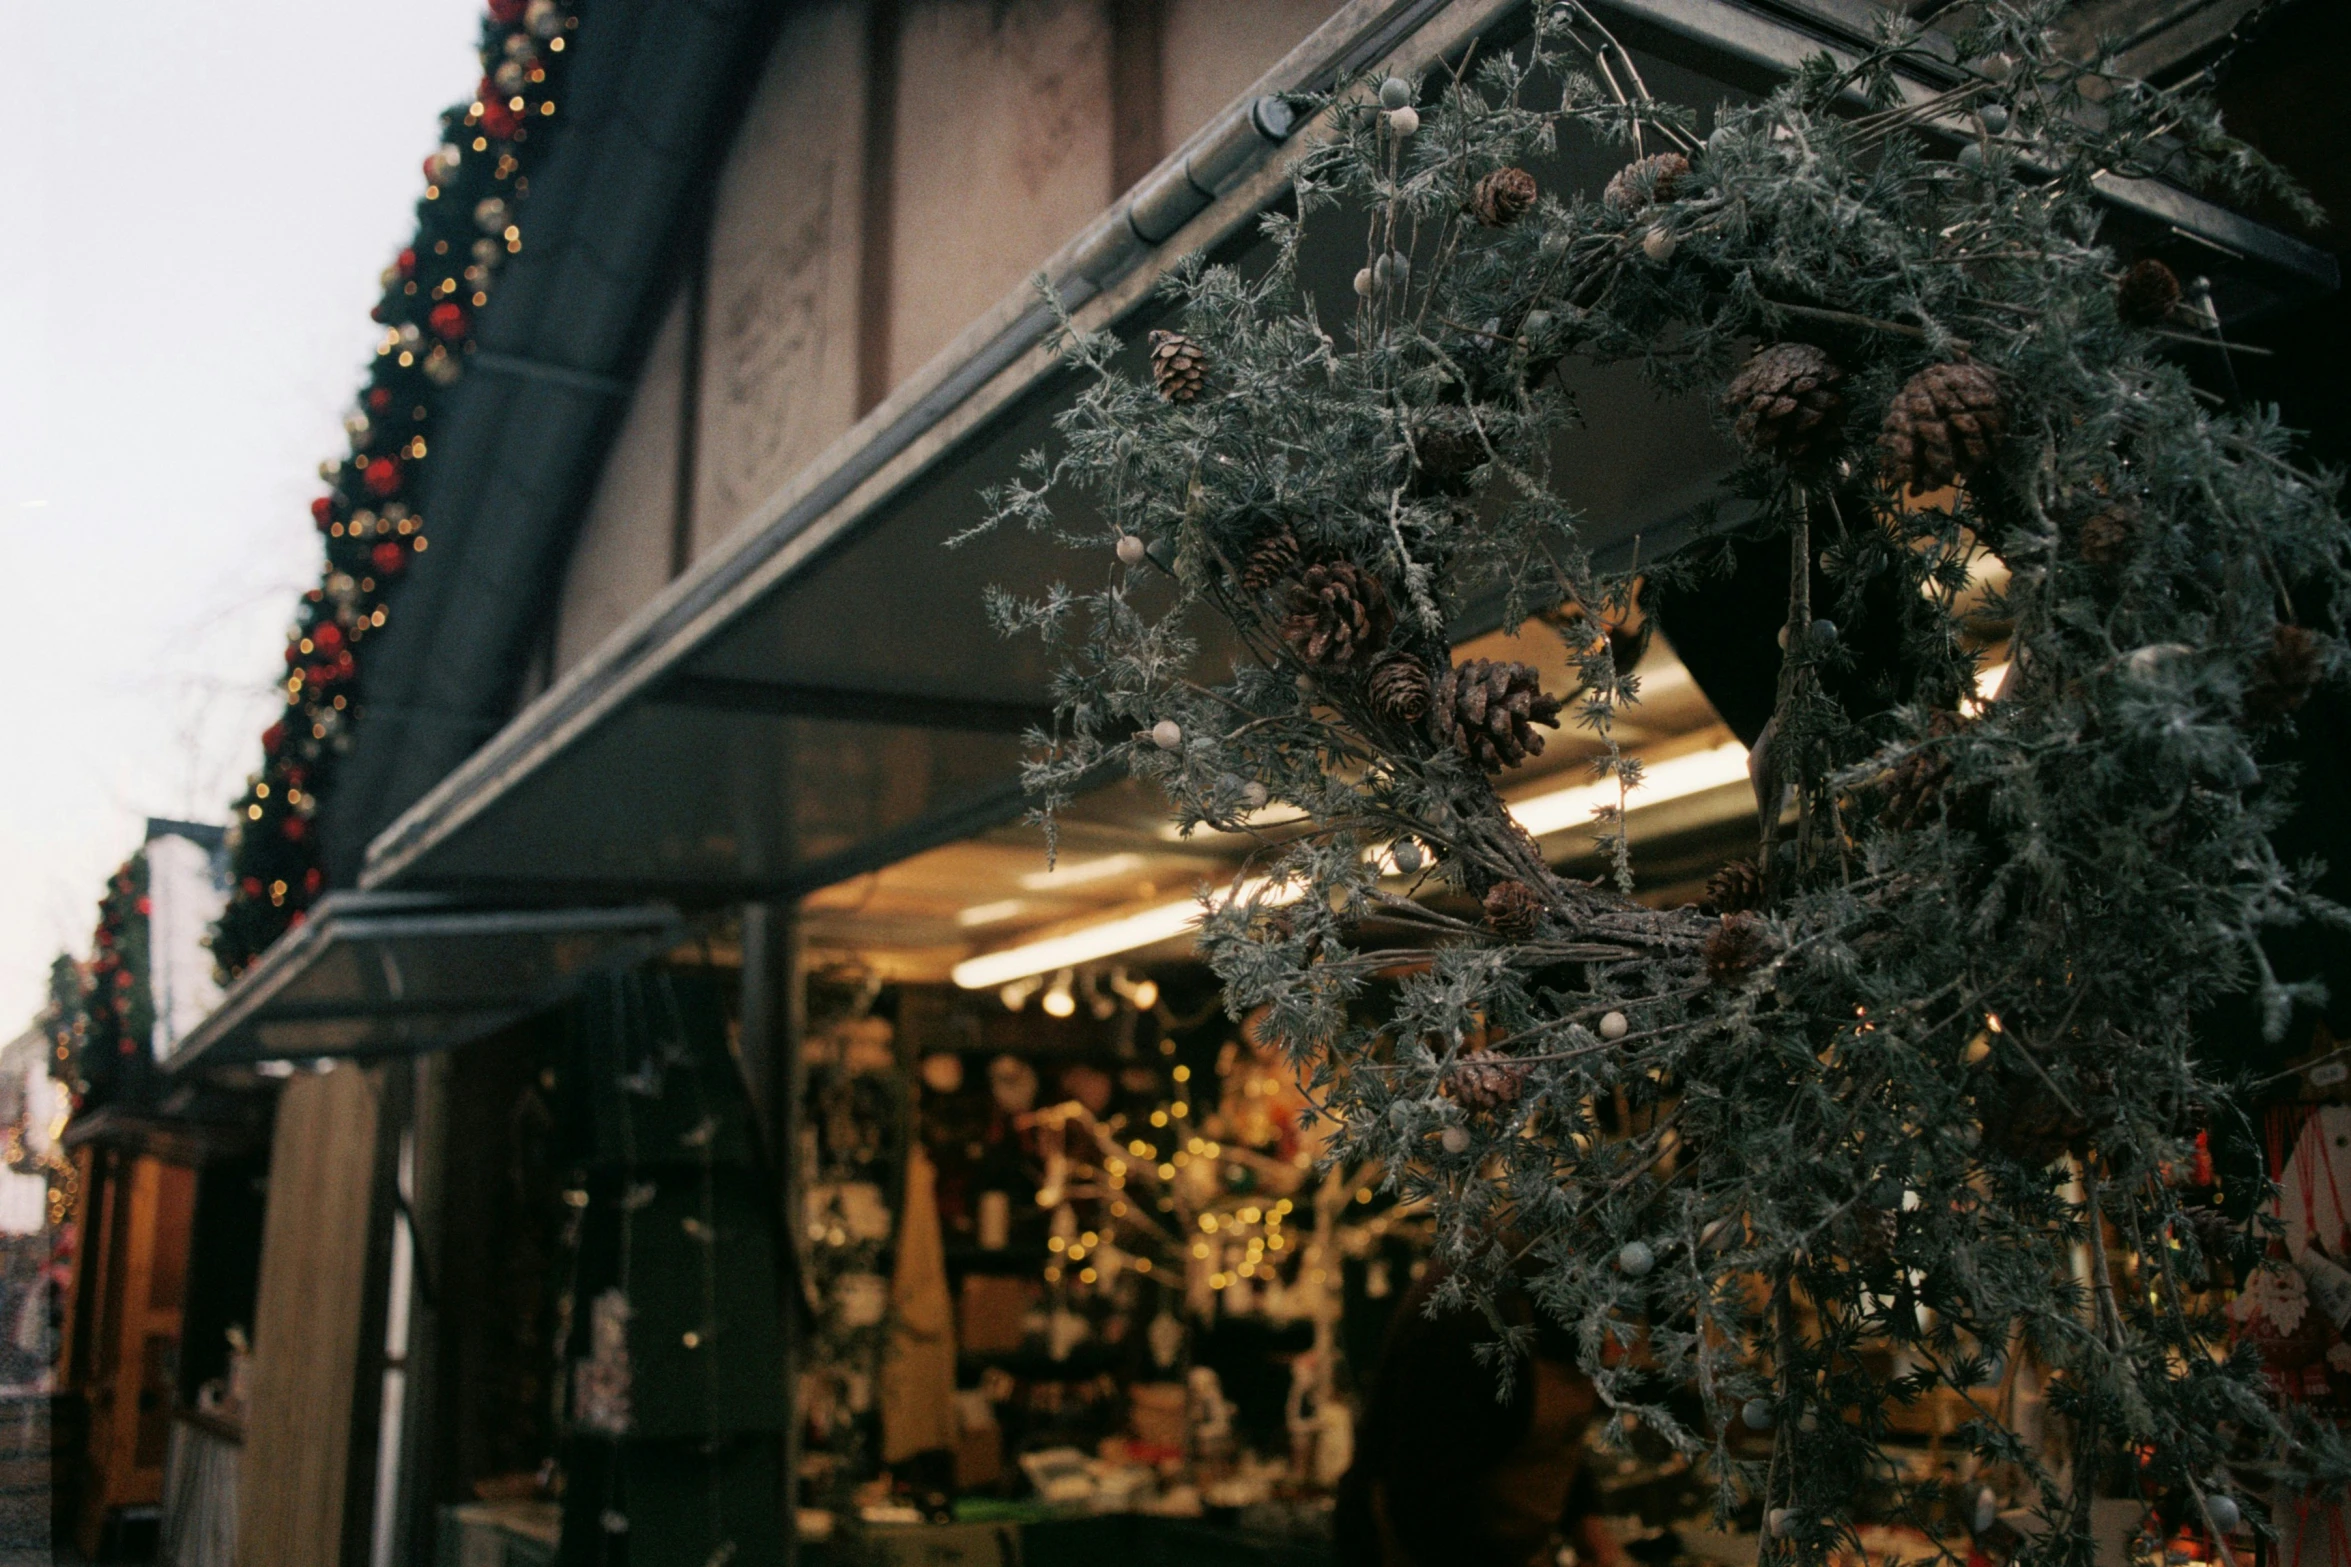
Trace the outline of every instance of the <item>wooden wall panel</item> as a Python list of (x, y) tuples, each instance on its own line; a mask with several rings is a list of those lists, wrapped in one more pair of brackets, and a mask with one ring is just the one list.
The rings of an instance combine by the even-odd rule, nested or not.
[(277, 1111), (256, 1316), (240, 1518), (241, 1567), (323, 1567), (340, 1559), (353, 1387), (359, 1362), (381, 1070), (347, 1065), (324, 1075), (300, 1075), (287, 1082)]
[(1160, 102), (1163, 119), (1163, 148), (1174, 148), (1224, 108), (1331, 16), (1337, 8), (1336, 0), (1251, 0), (1245, 5), (1226, 0), (1165, 0), (1166, 33), (1162, 48), (1163, 74)]
[(854, 422), (857, 412), (866, 6), (851, 0), (820, 0), (797, 9), (785, 23), (717, 185), (710, 241), (693, 547), (697, 556), (731, 532)]

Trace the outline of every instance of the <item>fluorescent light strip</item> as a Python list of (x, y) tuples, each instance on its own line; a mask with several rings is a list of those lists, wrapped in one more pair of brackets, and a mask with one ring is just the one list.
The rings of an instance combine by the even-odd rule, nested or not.
[[(1645, 763), (1640, 784), (1624, 798), (1629, 810), (1637, 811), (1749, 779), (1747, 749), (1733, 739), (1704, 750)], [(1508, 804), (1511, 814), (1527, 832), (1539, 838), (1592, 823), (1594, 811), (1620, 802), (1617, 780), (1604, 778)]]
[(1070, 863), (1065, 863), (1048, 870), (1028, 873), (1020, 877), (1020, 886), (1032, 891), (1061, 889), (1104, 879), (1140, 869), (1144, 863), (1142, 856), (1131, 851)]
[[(952, 979), (962, 989), (985, 989), (1041, 973), (1072, 967), (1182, 936), (1197, 926), (1204, 912), (1197, 898), (1160, 905), (1023, 945), (971, 958), (953, 967)], [(1234, 886), (1229, 894), (1240, 901), (1256, 900), (1269, 907), (1291, 903), (1303, 896), (1304, 888), (1294, 882), (1275, 886), (1262, 876)]]

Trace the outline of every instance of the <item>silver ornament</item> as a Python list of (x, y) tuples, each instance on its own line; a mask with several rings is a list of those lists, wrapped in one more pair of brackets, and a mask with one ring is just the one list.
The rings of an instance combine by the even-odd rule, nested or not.
[(2206, 1498), (2205, 1509), (2213, 1528), (2221, 1534), (2234, 1533), (2243, 1517), (2239, 1504), (2229, 1495), (2214, 1493)]
[(1181, 746), (1183, 739), (1183, 729), (1175, 721), (1163, 719), (1155, 724), (1150, 731), (1150, 738), (1161, 750), (1174, 751)]
[(2003, 134), (2009, 126), (2011, 117), (2009, 109), (2001, 103), (1994, 102), (1983, 105), (1979, 112), (1979, 119), (1986, 133), (1995, 136)]
[(1793, 1509), (1782, 1507), (1772, 1509), (1768, 1516), (1768, 1528), (1771, 1535), (1776, 1538), (1787, 1538), (1795, 1532), (1797, 1520)]
[(1625, 1243), (1617, 1255), (1617, 1264), (1621, 1272), (1630, 1278), (1641, 1278), (1647, 1276), (1654, 1268), (1655, 1256), (1651, 1247), (1643, 1241), (1635, 1240)]
[(1253, 779), (1243, 784), (1240, 793), (1240, 798), (1245, 808), (1253, 811), (1261, 809), (1269, 802), (1269, 792), (1265, 785)]
[(1383, 108), (1392, 111), (1410, 106), (1413, 99), (1413, 90), (1410, 84), (1400, 77), (1390, 76), (1383, 81), (1380, 88), (1380, 100)]
[(511, 210), (507, 202), (499, 197), (493, 196), (482, 199), (474, 208), (473, 217), (477, 227), (486, 233), (501, 233), (512, 225)]
[(1426, 861), (1421, 848), (1415, 840), (1408, 838), (1398, 840), (1392, 845), (1391, 856), (1396, 869), (1400, 874), (1409, 875), (1417, 873)]
[(527, 82), (525, 68), (516, 61), (509, 60), (500, 63), (492, 74), (492, 82), (499, 92), (509, 97), (520, 93)]
[(1996, 1495), (1988, 1486), (1979, 1489), (1973, 1501), (1972, 1517), (1971, 1521), (1974, 1532), (1980, 1534), (1991, 1529), (1998, 1519), (1998, 1504)]
[(557, 0), (532, 0), (525, 14), (525, 25), (532, 35), (543, 40), (551, 39), (565, 31), (567, 18)]
[(1368, 266), (1358, 270), (1353, 279), (1354, 290), (1359, 296), (1368, 297), (1374, 292), (1377, 285), (1374, 269)]
[(1761, 1431), (1769, 1429), (1774, 1419), (1772, 1407), (1767, 1400), (1760, 1398), (1747, 1400), (1741, 1410), (1742, 1423), (1750, 1430)]

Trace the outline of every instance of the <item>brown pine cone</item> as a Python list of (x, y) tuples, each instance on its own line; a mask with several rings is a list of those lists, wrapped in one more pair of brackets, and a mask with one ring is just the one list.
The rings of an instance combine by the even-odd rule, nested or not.
[(1418, 657), (1405, 653), (1390, 653), (1373, 664), (1368, 683), (1368, 695), (1375, 713), (1386, 721), (1403, 725), (1417, 724), (1427, 715), (1431, 697), (1431, 682), (1427, 668)]
[(1280, 632), (1300, 659), (1312, 667), (1327, 669), (1354, 668), (1369, 659), (1383, 647), (1394, 625), (1394, 614), (1377, 579), (1346, 560), (1332, 560), (1308, 566), (1290, 593), (1289, 608)]
[(1302, 553), (1297, 538), (1286, 525), (1276, 524), (1260, 534), (1249, 546), (1241, 568), (1240, 583), (1243, 589), (1251, 593), (1263, 593), (1296, 574), (1300, 567)]
[(1929, 720), (1927, 738), (1906, 754), (1892, 767), (1884, 785), (1885, 797), (1881, 815), (1886, 825), (1899, 831), (1924, 825), (1935, 817), (1953, 771), (1949, 746), (1940, 742), (1959, 732), (1963, 722), (1956, 715), (1938, 712)]
[(1527, 941), (1534, 936), (1544, 912), (1543, 899), (1533, 888), (1518, 880), (1504, 880), (1496, 883), (1485, 893), (1482, 902), (1487, 923), (1496, 934), (1511, 941)]
[(1483, 227), (1498, 228), (1509, 226), (1534, 206), (1538, 195), (1537, 183), (1531, 173), (1515, 167), (1506, 167), (1489, 172), (1475, 185), (1466, 209)]
[(1434, 494), (1467, 494), (1469, 477), (1487, 458), (1487, 447), (1476, 430), (1465, 423), (1431, 423), (1415, 432), (1412, 443), (1419, 492)]
[(1634, 212), (1653, 203), (1671, 201), (1673, 188), (1691, 171), (1687, 159), (1678, 153), (1667, 152), (1639, 158), (1628, 164), (1611, 177), (1604, 188), (1603, 199), (1610, 206), (1622, 212)]
[(2125, 271), (2116, 288), (2116, 306), (2118, 314), (2126, 323), (2139, 326), (2154, 326), (2162, 323), (2181, 299), (2182, 289), (2177, 275), (2161, 261), (2147, 257), (2135, 263)]
[(1709, 979), (1718, 986), (1735, 986), (1764, 965), (1774, 953), (1774, 943), (1762, 920), (1751, 911), (1723, 914), (1717, 928), (1704, 942), (1703, 955)]
[(2016, 1076), (1999, 1081), (1978, 1098), (1985, 1145), (2034, 1169), (2044, 1168), (2080, 1145), (2090, 1129), (2087, 1121), (2069, 1109), (2039, 1076)]
[(1474, 659), (1440, 673), (1433, 690), (1429, 721), (1434, 737), (1491, 773), (1517, 765), (1543, 749), (1544, 737), (1534, 731), (1534, 724), (1555, 728), (1563, 700), (1540, 691), (1540, 673), (1530, 665)]
[(1992, 371), (1970, 360), (1928, 365), (1903, 385), (1889, 409), (1880, 434), (1881, 466), (1887, 481), (1902, 490), (1931, 491), (1986, 467), (2007, 426), (2007, 407)]
[(1771, 344), (1757, 352), (1728, 384), (1723, 405), (1734, 418), (1737, 436), (1749, 449), (1793, 464), (1829, 446), (1846, 412), (1840, 388), (1845, 372), (1824, 351), (1808, 343)]
[(2259, 657), (2244, 696), (2246, 718), (2259, 725), (2274, 722), (2296, 712), (2305, 702), (2322, 673), (2319, 645), (2311, 633), (2295, 624), (2280, 624), (2274, 630), (2271, 646)]
[(2079, 556), (2087, 564), (2102, 567), (2118, 566), (2128, 559), (2137, 531), (2137, 509), (2128, 502), (2117, 502), (2095, 513), (2084, 521), (2078, 534), (2077, 545)]
[(1151, 371), (1156, 389), (1167, 400), (1178, 403), (1189, 402), (1197, 396), (1203, 382), (1207, 363), (1206, 352), (1196, 341), (1181, 333), (1163, 329), (1155, 329), (1148, 336)]
[(1447, 1075), (1446, 1088), (1457, 1102), (1471, 1110), (1493, 1112), (1506, 1109), (1517, 1102), (1525, 1087), (1526, 1068), (1500, 1053), (1484, 1050), (1473, 1050), (1462, 1056)]
[(1764, 879), (1757, 862), (1748, 858), (1739, 858), (1730, 861), (1717, 870), (1709, 880), (1705, 904), (1719, 914), (1737, 913), (1761, 908), (1765, 896)]

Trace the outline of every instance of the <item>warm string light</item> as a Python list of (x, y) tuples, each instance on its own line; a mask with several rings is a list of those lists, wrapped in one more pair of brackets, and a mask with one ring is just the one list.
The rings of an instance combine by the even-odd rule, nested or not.
[(406, 503), (432, 450), (429, 432), (444, 392), (458, 381), (501, 265), (523, 249), (515, 208), (528, 192), (531, 126), (555, 114), (556, 69), (576, 20), (552, 0), (494, 0), (482, 34), (482, 86), (443, 118), (443, 138), (425, 162), (418, 238), (383, 274), (375, 371), (346, 425), (351, 455), (320, 465), (328, 489), (311, 507), (328, 558), (319, 585), (305, 594), (286, 646), (285, 713), (263, 733), (263, 766), (233, 812), (231, 850), (236, 879), (213, 940), (216, 962), (229, 975), (239, 970), (304, 914), (324, 886), (311, 820), (330, 790), (338, 758), (347, 747), (361, 642), (386, 625), (390, 597), (412, 561), (430, 548), (424, 519)]

